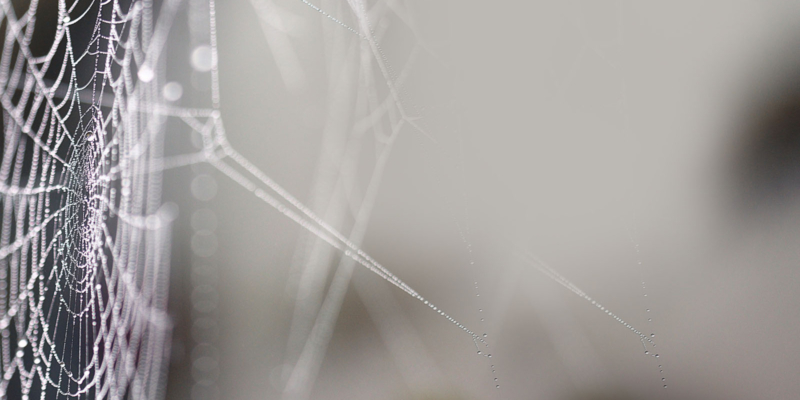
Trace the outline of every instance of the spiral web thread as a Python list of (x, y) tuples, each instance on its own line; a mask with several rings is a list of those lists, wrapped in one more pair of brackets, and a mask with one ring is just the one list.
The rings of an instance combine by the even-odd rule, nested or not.
[(2, 107), (2, 156), (0, 160), (0, 187), (2, 210), (0, 238), (0, 364), (0, 395), (11, 398), (161, 398), (165, 361), (170, 329), (165, 313), (169, 251), (169, 211), (160, 208), (160, 174), (153, 161), (161, 158), (162, 116), (149, 110), (156, 104), (156, 83), (135, 79), (137, 67), (146, 61), (146, 51), (152, 38), (152, 8), (148, 2), (112, 1), (1, 1), (0, 103)]

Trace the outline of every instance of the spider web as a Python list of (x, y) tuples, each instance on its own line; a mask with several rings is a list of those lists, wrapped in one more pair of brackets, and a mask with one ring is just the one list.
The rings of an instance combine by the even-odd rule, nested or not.
[[(226, 140), (218, 108), (219, 103), (214, 2), (209, 2), (212, 91), (210, 109), (184, 109), (167, 106), (161, 101), (158, 59), (179, 2), (166, 1), (155, 23), (153, 2), (143, 1), (87, 1), (52, 3), (32, 1), (22, 6), (2, 1), (4, 43), (0, 67), (4, 129), (1, 173), (3, 214), (0, 241), (0, 308), (2, 312), (2, 394), (16, 397), (160, 398), (170, 329), (165, 309), (171, 210), (161, 206), (161, 171), (205, 161), (344, 254), (422, 302), (479, 341), (479, 336), (433, 305), (310, 210), (233, 149)], [(177, 117), (201, 135), (204, 149), (199, 153), (165, 157), (163, 153), (163, 127), (166, 117)]]
[(136, 79), (137, 66), (144, 64), (152, 37), (152, 9), (148, 2), (107, 1), (0, 2), (3, 43), (0, 65), (3, 141), (0, 180), (3, 226), (0, 235), (0, 308), (1, 312), (0, 393), (14, 398), (157, 398), (163, 391), (163, 369), (170, 331), (165, 311), (169, 252), (169, 208), (161, 208), (160, 193), (161, 178), (152, 166), (161, 153), (162, 117), (151, 111), (157, 96), (155, 83)]
[[(306, 206), (233, 148), (227, 138), (220, 108), (215, 1), (208, 1), (208, 45), (204, 49), (202, 64), (211, 77), (210, 108), (188, 108), (171, 105), (161, 90), (166, 77), (160, 58), (181, 0), (166, 0), (159, 6), (148, 0), (19, 1), (0, 0), (2, 51), (0, 55), (0, 80), (4, 146), (0, 158), (0, 202), (3, 206), (0, 235), (0, 369), (0, 395), (25, 398), (162, 398), (171, 325), (165, 312), (169, 261), (169, 226), (176, 212), (161, 202), (162, 171), (204, 162), (211, 166), (342, 254), (416, 299), (480, 343), (487, 344), (478, 334), (429, 301), (359, 247), (363, 233), (347, 236)], [(300, 1), (364, 42), (387, 86), (386, 107), (379, 113), (388, 112), (392, 140), (405, 124), (434, 140), (408, 111), (397, 77), (386, 59), (370, 27), (364, 2), (348, 1), (357, 24), (350, 25), (305, 0)], [(179, 119), (203, 140), (199, 152), (166, 156), (163, 146), (165, 121), (170, 118)], [(531, 254), (531, 263), (548, 276), (637, 334), (646, 348), (652, 341)], [(296, 387), (313, 381), (314, 372), (300, 371), (290, 384)], [(308, 361), (310, 371), (319, 361)]]

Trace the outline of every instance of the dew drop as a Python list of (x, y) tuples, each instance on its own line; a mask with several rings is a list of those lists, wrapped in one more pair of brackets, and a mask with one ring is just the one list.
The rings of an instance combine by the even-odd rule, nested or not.
[(137, 74), (138, 77), (141, 81), (146, 82), (151, 82), (154, 77), (154, 72), (149, 66), (143, 65), (139, 70)]
[(182, 96), (183, 92), (182, 84), (173, 81), (166, 84), (162, 89), (162, 94), (165, 100), (172, 102), (179, 100)]
[(191, 55), (191, 64), (194, 69), (199, 72), (207, 72), (211, 70), (214, 65), (213, 64), (212, 50), (210, 46), (206, 45), (201, 45), (194, 49)]

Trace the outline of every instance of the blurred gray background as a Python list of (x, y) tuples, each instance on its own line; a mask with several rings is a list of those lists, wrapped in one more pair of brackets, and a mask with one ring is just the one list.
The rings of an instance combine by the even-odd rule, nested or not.
[[(175, 230), (170, 310), (176, 323), (168, 388), (168, 398), (224, 399), (791, 399), (800, 391), (800, 311), (800, 196), (800, 100), (799, 4), (791, 1), (548, 1), (308, 0), (327, 15), (298, 0), (227, 0), (216, 3), (221, 111), (228, 140), (245, 157), (421, 294), (488, 341), (479, 356), (471, 337), (420, 303), (320, 241), (207, 164), (169, 171), (163, 200), (179, 203), (180, 215)], [(208, 43), (208, 2), (184, 1), (172, 30), (166, 60), (167, 76), (183, 85), (182, 107), (209, 107), (210, 76), (197, 49)], [(539, 271), (533, 254), (657, 343), (647, 356), (637, 335)], [(177, 122), (168, 126), (167, 145), (177, 152), (193, 146), (191, 130)], [(347, 28), (362, 32), (366, 20), (373, 43)]]

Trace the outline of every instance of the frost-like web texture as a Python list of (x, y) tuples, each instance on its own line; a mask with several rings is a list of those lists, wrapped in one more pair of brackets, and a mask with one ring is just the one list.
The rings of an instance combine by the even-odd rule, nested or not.
[[(165, 170), (204, 162), (308, 231), (318, 241), (340, 252), (347, 265), (359, 264), (430, 308), (486, 348), (484, 338), (426, 299), (360, 248), (371, 206), (364, 207), (350, 236), (318, 215), (230, 145), (221, 116), (215, 10), (214, 0), (191, 1), (193, 38), (199, 45), (191, 55), (194, 70), (210, 74), (211, 91), (207, 108), (183, 108), (171, 104), (180, 97), (181, 87), (166, 81), (164, 63), (159, 61), (181, 0), (123, 0), (0, 1), (2, 48), (0, 55), (0, 82), (3, 131), (0, 158), (0, 225), (0, 369), (0, 398), (162, 398), (171, 326), (165, 312), (169, 269), (169, 226), (175, 212), (161, 205), (161, 174)], [(403, 100), (402, 83), (406, 71), (396, 74), (382, 52), (363, 1), (347, 1), (352, 15), (345, 21), (306, 0), (299, 0), (347, 34), (362, 50), (365, 86), (371, 88), (385, 81), (385, 102), (374, 91), (367, 90), (370, 111), (359, 130), (366, 131), (388, 120), (385, 147), (389, 149), (403, 126), (409, 126), (436, 144)], [(309, 307), (323, 309), (296, 355), (297, 361), (284, 393), (287, 398), (304, 398), (313, 381), (333, 325), (350, 273), (344, 272), (322, 304)], [(164, 124), (170, 118), (180, 121), (202, 140), (200, 151), (186, 154), (164, 154)], [(526, 260), (535, 268), (637, 334), (646, 351), (654, 342), (534, 256), (526, 253)], [(388, 151), (384, 150), (366, 196), (373, 202)], [(274, 7), (271, 2), (252, 0), (254, 9), (268, 24)], [(412, 56), (426, 47), (416, 44)]]
[(143, 67), (152, 38), (152, 5), (146, 1), (91, 1), (27, 2), (0, 1), (2, 48), (0, 56), (0, 102), (2, 106), (2, 155), (0, 159), (0, 185), (2, 212), (0, 239), (0, 342), (1, 394), (10, 398), (161, 398), (170, 327), (165, 314), (169, 248), (169, 213), (160, 209), (161, 176), (153, 162), (161, 157), (161, 117), (151, 110), (156, 101), (152, 70)]
[[(165, 105), (159, 90), (161, 77), (158, 60), (180, 1), (167, 1), (155, 8), (151, 1), (121, 1), (29, 2), (23, 6), (6, 0), (1, 3), (3, 46), (0, 64), (4, 132), (0, 178), (3, 212), (0, 240), (0, 300), (2, 336), (2, 393), (10, 397), (161, 398), (170, 325), (165, 314), (168, 261), (170, 211), (161, 207), (161, 172), (167, 169), (205, 161), (351, 259), (421, 301), (479, 341), (478, 336), (418, 294), (229, 146), (219, 111), (219, 99), (214, 1), (209, 2), (209, 50), (201, 64), (210, 69), (212, 85), (210, 109), (185, 109)], [(195, 154), (164, 156), (162, 128), (167, 117), (178, 117), (203, 138), (203, 150)], [(362, 36), (376, 49), (372, 36)]]

